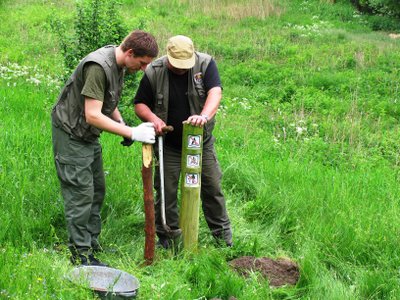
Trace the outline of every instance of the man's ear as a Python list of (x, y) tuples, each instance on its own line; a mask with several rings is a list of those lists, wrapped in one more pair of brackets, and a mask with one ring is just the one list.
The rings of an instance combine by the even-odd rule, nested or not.
[(134, 53), (132, 49), (128, 49), (130, 50), (127, 50), (127, 56), (132, 56), (133, 58), (134, 54)]

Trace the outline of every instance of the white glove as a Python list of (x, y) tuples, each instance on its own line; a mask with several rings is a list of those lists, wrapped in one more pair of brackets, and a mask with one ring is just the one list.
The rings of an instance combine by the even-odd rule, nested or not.
[(150, 144), (154, 144), (155, 142), (155, 131), (153, 123), (149, 122), (148, 122), (140, 124), (136, 127), (132, 127), (132, 134), (131, 139), (140, 142)]

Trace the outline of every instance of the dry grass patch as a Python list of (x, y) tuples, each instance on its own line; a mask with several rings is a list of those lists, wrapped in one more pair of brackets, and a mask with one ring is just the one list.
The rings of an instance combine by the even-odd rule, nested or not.
[(282, 5), (282, 1), (270, 0), (218, 0), (182, 0), (179, 2), (189, 4), (191, 14), (192, 13), (200, 13), (214, 17), (228, 17), (239, 20), (248, 17), (254, 17), (260, 19), (264, 19), (270, 16), (280, 16), (284, 12), (284, 8)]

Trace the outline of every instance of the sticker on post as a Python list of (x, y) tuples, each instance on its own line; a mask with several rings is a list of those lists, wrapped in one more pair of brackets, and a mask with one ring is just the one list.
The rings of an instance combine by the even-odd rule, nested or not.
[(201, 135), (188, 135), (188, 148), (200, 148), (201, 144)]
[(190, 168), (195, 168), (200, 166), (200, 154), (195, 154), (197, 155), (187, 155), (187, 167)]
[(185, 176), (185, 186), (190, 187), (198, 187), (199, 185), (199, 174), (195, 173), (186, 173)]

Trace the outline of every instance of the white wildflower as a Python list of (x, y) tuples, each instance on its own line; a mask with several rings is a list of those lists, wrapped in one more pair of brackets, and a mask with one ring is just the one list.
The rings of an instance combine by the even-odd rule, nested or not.
[(303, 132), (307, 131), (307, 129), (303, 127), (298, 127), (300, 126), (296, 127), (296, 130), (297, 134), (301, 135)]

